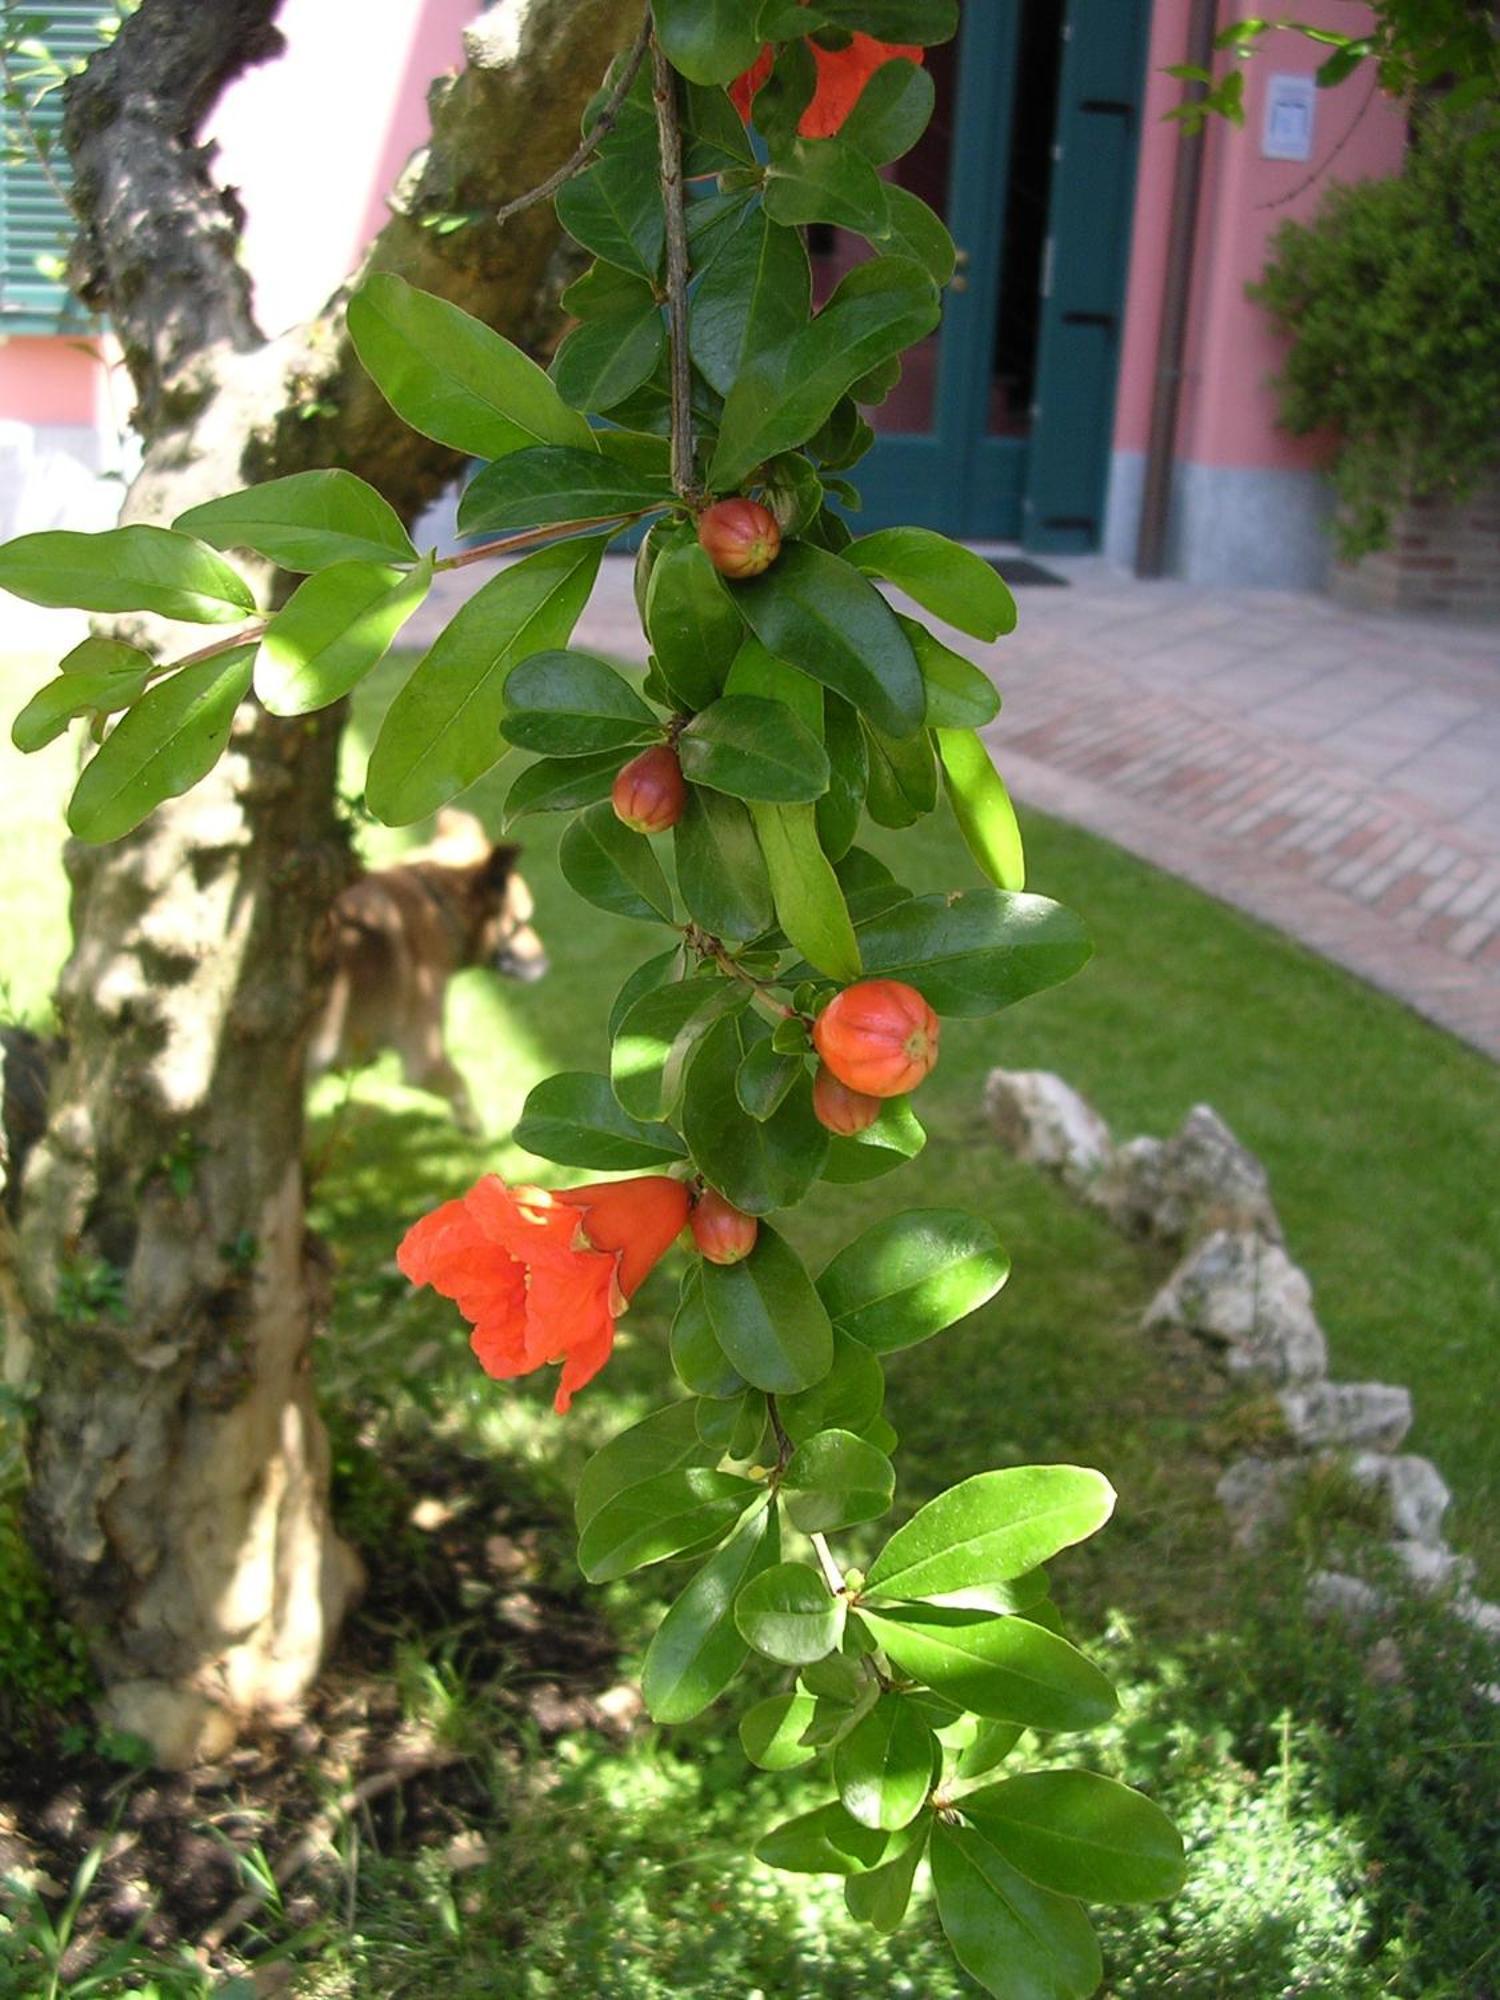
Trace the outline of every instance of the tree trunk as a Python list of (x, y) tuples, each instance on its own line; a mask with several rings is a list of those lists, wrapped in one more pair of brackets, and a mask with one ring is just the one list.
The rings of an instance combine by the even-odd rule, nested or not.
[[(49, 1126), (24, 1176), (18, 1262), (27, 1320), (11, 1334), (28, 1352), (35, 1399), (29, 1520), (66, 1609), (91, 1638), (112, 1725), (143, 1735), (172, 1766), (222, 1753), (246, 1717), (289, 1712), (315, 1673), (357, 1581), (358, 1565), (328, 1521), (326, 1448), (308, 1368), (327, 1283), (304, 1219), (302, 1050), (320, 992), (315, 938), (350, 860), (333, 807), (338, 718), (276, 723), (250, 703), (238, 718), (230, 753), (201, 785), (112, 848), (69, 848), (75, 944), (59, 992), (68, 1053), (54, 1084)], [(188, 506), (249, 481), (334, 462), (359, 471), (411, 519), (459, 468), (454, 453), (403, 430), (360, 372), (344, 333), (341, 293), (315, 323), (271, 344), (256, 331), (235, 253), (239, 214), (194, 135), (228, 80), (279, 48), (274, 0), (148, 0), (70, 89), (65, 127), (84, 232), (73, 262), (76, 288), (114, 322), (133, 375), (148, 452), (123, 518), (168, 521)], [(556, 239), (549, 210), (440, 234), (421, 220), (458, 211), (489, 214), (564, 158), (610, 55), (636, 28), (613, 0), (507, 0), (469, 31), (466, 70), (433, 90), (433, 141), (406, 174), (371, 258), (514, 333), (525, 325)]]

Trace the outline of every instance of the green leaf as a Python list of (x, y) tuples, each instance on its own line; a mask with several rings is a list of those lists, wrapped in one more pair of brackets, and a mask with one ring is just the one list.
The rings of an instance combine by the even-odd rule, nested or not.
[(686, 977), (690, 966), (684, 946), (674, 945), (638, 965), (621, 985), (611, 1006), (607, 1024), (607, 1039), (612, 1045), (633, 1006), (647, 994)]
[(543, 370), (509, 341), (451, 303), (412, 286), (394, 273), (378, 272), (369, 276), (349, 300), (347, 328), (360, 360), (391, 408), (414, 430), (477, 458), (494, 459), (531, 445), (549, 444), (591, 449), (591, 432), (583, 416), (568, 408)]
[(677, 748), (684, 775), (692, 782), (740, 799), (785, 804), (811, 803), (828, 787), (830, 767), (820, 742), (783, 703), (745, 694), (727, 694), (698, 713), (678, 737)]
[(872, 240), (882, 252), (918, 263), (938, 286), (947, 286), (953, 278), (957, 262), (957, 248), (945, 223), (923, 199), (896, 183), (886, 186), (887, 216), (885, 227)]
[(430, 557), (408, 571), (361, 561), (336, 562), (306, 578), (267, 626), (254, 666), (255, 693), (272, 715), (294, 716), (325, 708), (345, 696), (386, 654), (400, 629), (426, 598), (434, 573)]
[(660, 269), (665, 239), (665, 218), (654, 158), (643, 151), (610, 149), (587, 171), (567, 182), (558, 192), (554, 206), (560, 224), (578, 243), (608, 263), (654, 282)]
[(1093, 946), (1077, 916), (1045, 898), (984, 889), (949, 897), (918, 897), (885, 912), (858, 928), (866, 975), (901, 980), (914, 986), (941, 1015), (972, 1018), (990, 1014), (1069, 978), (1087, 962)]
[(972, 1740), (959, 1756), (955, 1772), (959, 1778), (968, 1779), (983, 1775), (1005, 1760), (1015, 1748), (1024, 1732), (1020, 1725), (990, 1721), (986, 1723), (974, 1717), (975, 1730)]
[[(724, 89), (689, 83), (684, 91), (682, 107), (685, 144), (684, 169), (688, 180), (729, 168), (753, 167), (756, 159), (745, 126)], [(702, 268), (697, 259), (694, 267)]]
[(849, 1914), (884, 1935), (892, 1935), (900, 1927), (908, 1908), (916, 1871), (927, 1850), (932, 1822), (928, 1815), (921, 1815), (908, 1826), (900, 1839), (892, 1839), (886, 1851), (887, 1856), (877, 1868), (846, 1877), (844, 1895)]
[(468, 534), (586, 521), (595, 517), (631, 515), (670, 503), (672, 495), (669, 479), (643, 477), (596, 450), (543, 446), (515, 452), (483, 469), (461, 496), (457, 516), (459, 531)]
[(688, 1467), (627, 1487), (600, 1506), (581, 1533), (578, 1550), (579, 1566), (590, 1583), (608, 1582), (708, 1542), (727, 1531), (764, 1493), (764, 1488), (754, 1482), (701, 1467)]
[[(714, 1332), (703, 1298), (700, 1269), (690, 1265), (670, 1332), (670, 1353), (674, 1371), (687, 1390), (702, 1398), (723, 1401), (741, 1394), (747, 1385), (726, 1358)], [(700, 1411), (699, 1434), (702, 1428)]]
[(860, 1434), (878, 1416), (884, 1401), (885, 1385), (881, 1364), (867, 1347), (835, 1329), (834, 1360), (828, 1373), (808, 1390), (781, 1398), (778, 1407), (782, 1425), (794, 1444), (801, 1445), (824, 1430), (837, 1429)]
[(824, 424), (843, 395), (871, 369), (933, 331), (940, 313), (937, 288), (923, 268), (905, 259), (879, 257), (850, 271), (809, 325), (767, 352), (751, 354), (726, 399), (719, 438), (709, 472), (709, 486), (718, 493), (738, 488), (760, 463), (778, 453), (805, 443)]
[(733, 603), (768, 650), (844, 697), (880, 728), (896, 738), (911, 735), (923, 725), (926, 709), (925, 687), (911, 645), (879, 593), (846, 562), (803, 541), (786, 546), (777, 562), (760, 577), (737, 587)]
[(926, 722), (933, 728), (981, 729), (1000, 713), (1000, 697), (992, 682), (978, 667), (937, 640), (920, 622), (899, 614), (897, 619), (913, 648), (926, 689)]
[(934, 615), (974, 637), (990, 642), (1015, 630), (1017, 619), (1015, 601), (1007, 585), (991, 565), (972, 551), (931, 530), (913, 527), (886, 529), (853, 541), (846, 559), (867, 574), (878, 577), (896, 586)]
[(642, 995), (627, 1011), (613, 1039), (611, 1051), (611, 1082), (618, 1101), (634, 1116), (651, 1119), (669, 1115), (681, 1095), (686, 1066), (700, 1038), (721, 1016), (748, 1002), (749, 988), (721, 977), (694, 977), (664, 984)]
[(843, 1805), (852, 1817), (867, 1827), (894, 1832), (908, 1825), (922, 1809), (942, 1765), (938, 1741), (912, 1702), (895, 1693), (885, 1693), (833, 1751), (833, 1774)]
[(768, 1038), (753, 1044), (743, 1057), (736, 1076), (736, 1095), (741, 1107), (752, 1118), (762, 1122), (774, 1114), (805, 1069), (805, 1057), (800, 1053), (784, 1053), (776, 1050)]
[(1051, 1731), (1082, 1730), (1108, 1719), (1116, 1710), (1116, 1696), (1104, 1674), (1065, 1640), (1025, 1618), (941, 1606), (904, 1607), (878, 1612), (862, 1606), (859, 1614), (878, 1645), (901, 1672), (978, 1715)]
[(691, 787), (681, 819), (674, 830), (674, 849), (679, 890), (690, 914), (710, 935), (745, 942), (767, 930), (775, 919), (770, 884), (750, 814), (742, 803), (723, 794)]
[(682, 1158), (684, 1150), (675, 1132), (665, 1125), (634, 1120), (619, 1105), (606, 1077), (584, 1072), (561, 1072), (541, 1080), (528, 1095), (513, 1136), (515, 1143), (528, 1151), (561, 1164), (610, 1171), (626, 1171), (657, 1167)]
[(564, 401), (576, 410), (603, 413), (614, 409), (652, 378), (665, 352), (667, 333), (661, 309), (648, 287), (645, 300), (618, 314), (586, 320), (567, 335), (552, 362), (552, 376)]
[(672, 894), (648, 838), (622, 824), (609, 804), (601, 803), (582, 812), (565, 831), (558, 849), (559, 867), (571, 887), (585, 900), (613, 914), (649, 922), (672, 922)]
[(760, 46), (744, 0), (657, 0), (653, 10), (661, 47), (674, 68), (696, 84), (727, 84), (756, 62)]
[(767, 1420), (766, 1398), (761, 1392), (744, 1389), (728, 1398), (699, 1397), (697, 1405), (697, 1425), (700, 1437), (721, 1457), (744, 1462), (761, 1455)]
[(564, 757), (625, 750), (661, 737), (663, 724), (614, 667), (591, 655), (569, 650), (550, 650), (530, 655), (513, 668), (503, 688), (507, 710), (501, 727), (506, 738), (523, 749)]
[(704, 1265), (702, 1276), (704, 1298), (718, 1343), (734, 1368), (753, 1386), (778, 1395), (807, 1388), (827, 1373), (832, 1361), (833, 1339), (827, 1315), (797, 1255), (769, 1225), (763, 1222), (751, 1255), (732, 1266)]
[(103, 613), (141, 611), (193, 623), (236, 623), (256, 610), (249, 586), (216, 552), (187, 535), (153, 525), (132, 525), (94, 534), (62, 530), (26, 535), (0, 545), (0, 588), (35, 604)]
[(17, 749), (29, 755), (59, 737), (75, 717), (87, 714), (108, 714), (134, 703), (147, 687), (155, 667), (150, 655), (122, 641), (93, 636), (82, 641), (60, 662), (58, 677), (38, 690), (18, 713), (12, 726), (11, 739)]
[(1020, 1577), (1098, 1531), (1112, 1515), (1116, 1496), (1108, 1481), (1097, 1471), (1066, 1465), (1010, 1467), (976, 1475), (947, 1490), (923, 1508), (889, 1540), (869, 1573), (868, 1588), (887, 1598), (921, 1598)]
[(824, 732), (825, 693), (818, 683), (769, 652), (757, 638), (747, 635), (732, 664), (725, 685), (725, 694), (753, 696), (784, 704), (808, 732), (821, 743)]
[(565, 645), (593, 587), (606, 540), (594, 537), (545, 547), (505, 568), (463, 605), (395, 696), (369, 756), (366, 797), (370, 810), (389, 825), (406, 825), (437, 810), (487, 771), (505, 752), (499, 732), (505, 709), (504, 685), (513, 665), (535, 652)]
[(818, 1279), (818, 1289), (837, 1327), (881, 1354), (922, 1342), (978, 1308), (1001, 1289), (1009, 1273), (1009, 1260), (988, 1221), (956, 1210), (932, 1209), (902, 1212), (873, 1225), (832, 1260)]
[(849, 702), (831, 694), (825, 697), (825, 743), (830, 762), (831, 778), (829, 791), (817, 802), (816, 819), (819, 842), (830, 862), (840, 863), (854, 841), (864, 807), (868, 785), (868, 750), (859, 713)]
[(1186, 1870), (1181, 1836), (1162, 1810), (1138, 1791), (1092, 1772), (1068, 1769), (1024, 1774), (965, 1796), (961, 1808), (987, 1842), (1027, 1879), (1042, 1888), (1087, 1902), (1140, 1903), (1171, 1898), (1185, 1886)]
[(1088, 1920), (1078, 1904), (1030, 1885), (976, 1831), (939, 1822), (933, 1830), (931, 1856), (933, 1882), (942, 1927), (960, 1964), (997, 2000), (1087, 2000), (1102, 1979), (1102, 1961)]
[(770, 883), (778, 921), (792, 945), (818, 970), (844, 983), (859, 979), (863, 969), (859, 947), (839, 882), (819, 843), (813, 806), (753, 805), (751, 814)]
[(789, 1520), (805, 1534), (828, 1533), (878, 1518), (889, 1510), (894, 1495), (895, 1473), (889, 1459), (872, 1445), (844, 1429), (829, 1429), (816, 1434), (797, 1447), (783, 1473), (783, 1489)]
[(620, 754), (616, 751), (593, 756), (562, 759), (540, 758), (520, 773), (507, 795), (503, 816), (506, 826), (531, 812), (572, 811), (608, 800), (620, 767)]
[(728, 396), (746, 360), (801, 332), (811, 314), (811, 270), (804, 244), (796, 230), (780, 227), (760, 208), (755, 209), (725, 245), (700, 282), (692, 303), (690, 344), (693, 361), (717, 393)]
[(834, 1137), (821, 1176), (832, 1184), (855, 1184), (887, 1174), (918, 1155), (926, 1144), (926, 1134), (911, 1109), (908, 1098), (886, 1100), (876, 1121), (862, 1132), (851, 1137)]
[(898, 828), (909, 827), (936, 807), (938, 792), (937, 770), (932, 743), (926, 730), (904, 739), (890, 737), (866, 723), (869, 765), (866, 807), (872, 820), (881, 825)]
[[(694, 1160), (707, 1179), (739, 1209), (759, 1217), (799, 1201), (822, 1168), (829, 1136), (812, 1113), (810, 1081), (802, 1079), (768, 1120), (754, 1120), (740, 1107), (736, 1089), (738, 1069), (752, 1037), (743, 1019), (718, 1021), (701, 1040), (689, 1069), (682, 1113), (682, 1130)], [(820, 1367), (800, 1381), (782, 1380), (757, 1386), (787, 1390), (805, 1387), (823, 1371)], [(759, 1247), (748, 1262), (732, 1269), (745, 1272), (764, 1248), (768, 1233), (763, 1228)], [(822, 1366), (831, 1354), (831, 1338)]]
[(862, 31), (881, 41), (927, 46), (951, 40), (957, 31), (959, 15), (958, 0), (817, 0), (818, 11), (827, 25)]
[(812, 1721), (816, 1703), (813, 1696), (798, 1691), (771, 1697), (754, 1704), (742, 1717), (739, 1727), (740, 1740), (747, 1759), (761, 1770), (785, 1771), (812, 1761), (817, 1751), (801, 1742), (802, 1735)]
[(294, 474), (262, 483), (195, 507), (177, 517), (174, 527), (221, 550), (249, 549), (288, 570), (310, 572), (349, 562), (383, 564), (414, 560), (417, 553), (398, 515), (380, 493), (348, 470), (328, 469)]
[(753, 1851), (758, 1861), (788, 1872), (820, 1874), (855, 1875), (879, 1864), (890, 1843), (890, 1836), (861, 1826), (835, 1801), (783, 1823), (762, 1838)]
[(696, 1430), (696, 1404), (690, 1400), (671, 1404), (655, 1411), (609, 1441), (586, 1462), (579, 1477), (574, 1504), (576, 1523), (581, 1532), (603, 1505), (628, 1488), (690, 1465), (706, 1463), (708, 1456)]
[(1021, 891), (1025, 884), (1025, 863), (1022, 837), (1011, 800), (982, 740), (971, 730), (938, 729), (935, 734), (946, 787), (956, 820), (971, 853), (980, 869), (1003, 890)]
[(644, 623), (658, 666), (671, 692), (690, 712), (704, 708), (719, 697), (730, 666), (745, 637), (737, 604), (693, 534), (681, 533), (660, 550), (653, 565), (646, 591)]
[(67, 825), (76, 836), (91, 843), (111, 841), (134, 829), (161, 801), (187, 791), (213, 767), (226, 746), (236, 709), (250, 689), (254, 647), (243, 647), (178, 671), (155, 684), (129, 709), (82, 772), (67, 808)]
[(731, 1616), (736, 1595), (746, 1583), (779, 1557), (779, 1527), (775, 1508), (769, 1506), (754, 1514), (693, 1578), (669, 1610), (648, 1647), (641, 1670), (641, 1688), (648, 1713), (658, 1724), (684, 1723), (701, 1713), (723, 1693), (743, 1666), (749, 1651)]
[(836, 137), (816, 140), (794, 139), (789, 145), (774, 152), (764, 187), (765, 210), (773, 223), (790, 228), (820, 223), (850, 229), (868, 238), (880, 238), (890, 221), (885, 184), (864, 152)]
[(803, 1563), (783, 1562), (765, 1570), (743, 1589), (735, 1605), (735, 1620), (744, 1639), (762, 1655), (785, 1664), (804, 1665), (824, 1657), (837, 1646), (843, 1631), (847, 1608), (844, 1597), (835, 1598), (819, 1572)]
[[(843, 125), (839, 136), (878, 166), (888, 164), (911, 150), (928, 126), (935, 103), (935, 87), (928, 71), (905, 59), (885, 61), (869, 79)], [(886, 190), (889, 197), (896, 184), (886, 183)]]
[(660, 314), (660, 306), (651, 282), (602, 262), (592, 264), (562, 292), (559, 303), (563, 311), (582, 320), (611, 319), (648, 306)]

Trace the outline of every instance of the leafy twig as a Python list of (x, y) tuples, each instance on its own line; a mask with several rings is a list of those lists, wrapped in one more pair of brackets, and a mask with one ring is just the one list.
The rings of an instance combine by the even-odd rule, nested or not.
[(597, 118), (575, 151), (564, 164), (537, 186), (503, 205), (493, 218), (498, 225), (554, 196), (560, 188), (586, 168), (595, 153), (613, 128), (642, 64), (651, 37), (651, 15), (648, 7), (636, 40), (624, 60), (624, 66)]

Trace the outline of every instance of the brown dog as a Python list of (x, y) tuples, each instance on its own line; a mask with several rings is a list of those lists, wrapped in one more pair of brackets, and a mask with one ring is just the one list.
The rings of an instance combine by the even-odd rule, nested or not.
[(444, 1038), (444, 1004), (449, 978), (466, 967), (484, 966), (529, 984), (548, 970), (548, 957), (532, 924), (533, 902), (516, 865), (516, 845), (491, 845), (477, 819), (451, 809), (440, 814), (435, 842), (398, 864), (370, 872), (339, 894), (330, 915), (332, 974), (328, 1002), (309, 1044), (308, 1075), (362, 1065), (388, 1046), (398, 1051), (407, 1084), (446, 1097), (462, 1130), (472, 1134), (482, 1129), (464, 1078), (448, 1056)]

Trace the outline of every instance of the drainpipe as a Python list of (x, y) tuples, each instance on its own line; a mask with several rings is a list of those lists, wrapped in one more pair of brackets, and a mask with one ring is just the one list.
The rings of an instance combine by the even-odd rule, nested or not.
[[(1134, 572), (1141, 578), (1157, 578), (1165, 574), (1167, 533), (1196, 238), (1207, 134), (1204, 123), (1180, 130), (1175, 166), (1153, 402)], [(1218, 0), (1193, 0), (1184, 62), (1205, 72), (1212, 69)], [(1185, 106), (1200, 102), (1207, 92), (1204, 83), (1188, 81), (1182, 98)]]

